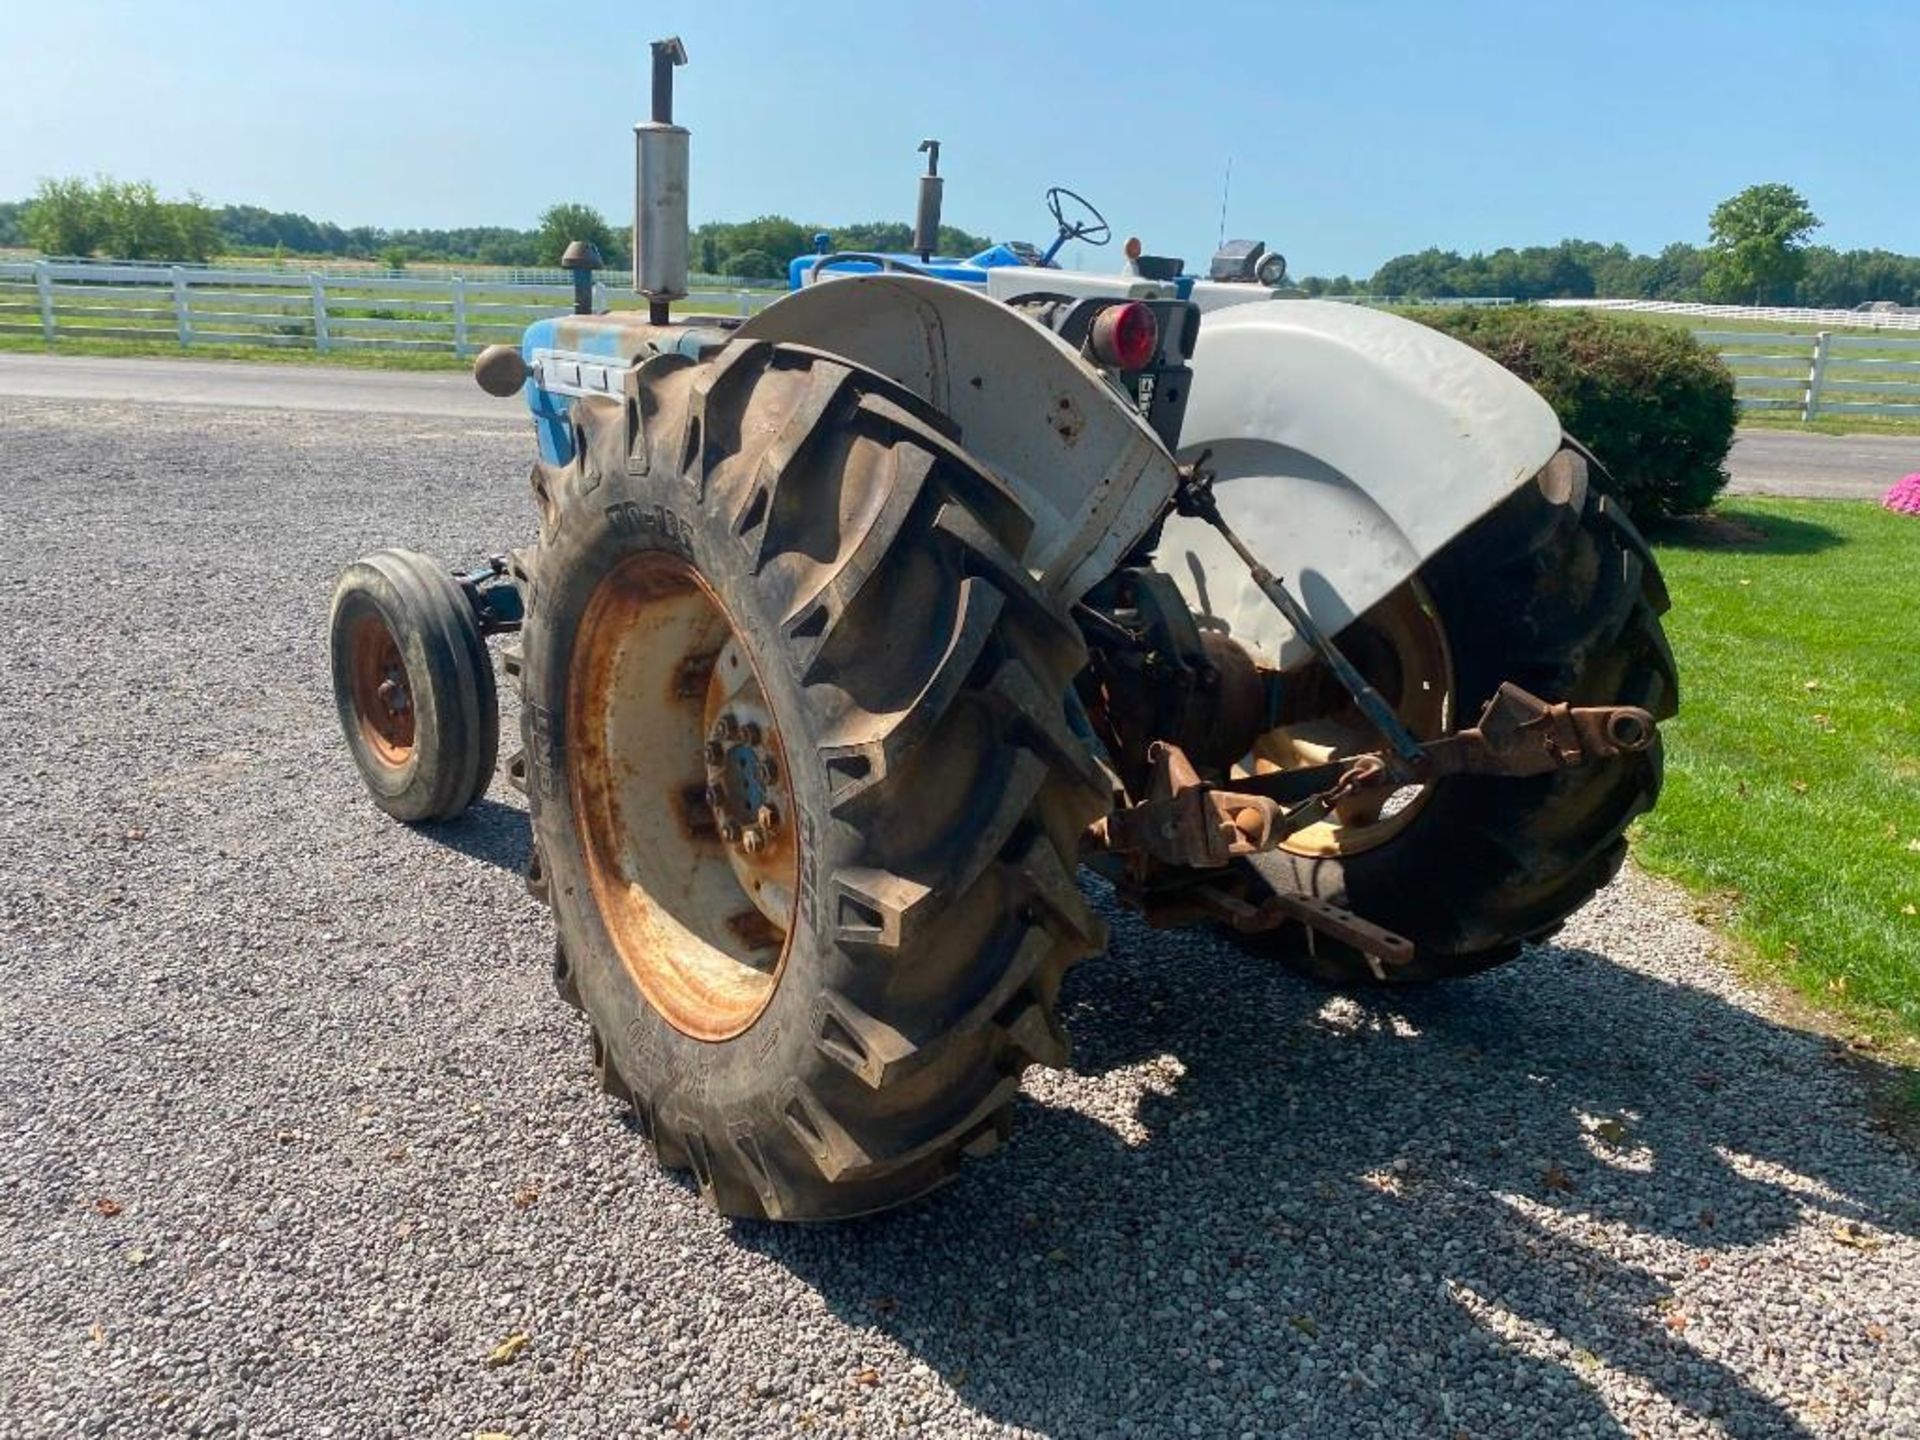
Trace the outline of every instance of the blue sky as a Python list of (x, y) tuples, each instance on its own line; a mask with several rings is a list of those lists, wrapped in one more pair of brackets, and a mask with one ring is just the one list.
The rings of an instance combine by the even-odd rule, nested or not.
[[(1822, 242), (1920, 252), (1920, 94), (1898, 77), (1920, 58), (1920, 0), (1520, 3), (1237, 3), (1064, 5), (750, 4), (705, 0), (582, 7), (490, 1), (299, 6), (21, 1), (0, 30), (0, 199), (25, 195), (41, 175), (100, 172), (353, 225), (527, 224), (551, 200), (584, 199), (621, 221), (630, 215), (631, 125), (646, 108), (646, 41), (677, 31), (693, 61), (680, 75), (679, 118), (694, 130), (694, 219), (780, 212), (811, 220), (910, 219), (920, 138), (941, 137), (949, 221), (998, 237), (1043, 237), (1042, 190), (1054, 182), (1082, 191), (1152, 249), (1202, 261), (1217, 237), (1223, 170), (1233, 159), (1228, 231), (1262, 238), (1291, 256), (1295, 273), (1369, 272), (1390, 255), (1431, 244), (1464, 251), (1582, 236), (1651, 249), (1673, 239), (1703, 240), (1710, 206), (1750, 182), (1783, 181), (1800, 188), (1826, 222)], [(583, 39), (556, 15), (583, 9), (596, 18)]]

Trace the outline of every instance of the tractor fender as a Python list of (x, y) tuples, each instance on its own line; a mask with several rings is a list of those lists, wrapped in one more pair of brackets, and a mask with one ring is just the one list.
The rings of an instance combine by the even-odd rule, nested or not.
[(907, 387), (958, 426), (958, 443), (1008, 485), (1034, 520), (1034, 531), (1021, 560), (1051, 594), (1070, 601), (1112, 571), (1155, 520), (1174, 490), (1178, 474), (1172, 457), (1129, 400), (1057, 336), (1005, 305), (963, 286), (901, 274), (855, 275), (794, 291), (752, 317), (736, 333), (743, 337), (801, 344), (852, 360)]
[[(1208, 450), (1220, 511), (1256, 555), (1292, 588), (1322, 628), (1334, 633), (1416, 573), (1426, 560), (1538, 474), (1561, 446), (1562, 430), (1552, 408), (1525, 383), (1479, 352), (1413, 320), (1356, 305), (1300, 300), (1262, 300), (1208, 313), (1200, 326), (1179, 457), (1189, 462)], [(1191, 605), (1271, 663), (1295, 665), (1310, 654), (1217, 533), (1200, 520), (1173, 516), (1157, 553)]]

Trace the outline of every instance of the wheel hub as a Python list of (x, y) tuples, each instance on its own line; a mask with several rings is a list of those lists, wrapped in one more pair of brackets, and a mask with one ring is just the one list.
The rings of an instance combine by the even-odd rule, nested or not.
[(730, 639), (714, 658), (705, 698), (706, 737), (702, 754), (706, 777), (705, 799), (718, 837), (739, 883), (767, 923), (785, 929), (793, 898), (794, 847), (790, 835), (792, 802), (782, 765), (780, 736), (759, 684), (736, 639)]
[(415, 722), (409, 679), (396, 636), (376, 615), (366, 615), (355, 625), (348, 644), (348, 671), (354, 711), (359, 721), (363, 737), (380, 761), (395, 767), (405, 764), (415, 740)]
[(781, 976), (795, 922), (798, 864), (790, 774), (771, 707), (728, 609), (699, 572), (678, 556), (649, 551), (626, 559), (599, 584), (582, 617), (573, 660), (567, 733), (568, 774), (595, 904), (622, 962), (653, 1008), (685, 1035), (722, 1041), (749, 1027), (770, 1001)]

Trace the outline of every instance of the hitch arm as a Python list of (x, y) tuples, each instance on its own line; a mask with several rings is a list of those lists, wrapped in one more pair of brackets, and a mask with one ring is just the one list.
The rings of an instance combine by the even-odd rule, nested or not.
[(1389, 752), (1367, 752), (1303, 769), (1232, 778), (1230, 789), (1203, 780), (1178, 745), (1158, 740), (1147, 751), (1153, 770), (1147, 798), (1095, 823), (1087, 838), (1094, 848), (1132, 854), (1184, 868), (1216, 868), (1275, 848), (1290, 835), (1324, 818), (1340, 800), (1360, 791), (1429, 781), (1457, 774), (1524, 778), (1644, 751), (1656, 738), (1655, 722), (1647, 710), (1630, 706), (1594, 707), (1549, 704), (1508, 681), (1499, 688), (1473, 727), (1417, 746), (1410, 763)]
[[(1650, 713), (1633, 706), (1585, 707), (1548, 703), (1507, 682), (1488, 703), (1474, 727), (1417, 746), (1411, 763), (1390, 752), (1370, 752), (1303, 769), (1232, 778), (1230, 790), (1203, 780), (1180, 747), (1162, 739), (1148, 749), (1153, 774), (1146, 799), (1119, 809), (1089, 828), (1084, 844), (1124, 857), (1136, 884), (1133, 899), (1152, 924), (1176, 924), (1196, 917), (1221, 921), (1243, 931), (1265, 930), (1292, 920), (1347, 943), (1368, 956), (1377, 976), (1414, 958), (1413, 943), (1359, 915), (1296, 888), (1297, 882), (1273, 851), (1289, 836), (1326, 817), (1340, 800), (1357, 792), (1458, 775), (1532, 777), (1648, 749), (1657, 736)], [(1140, 886), (1160, 864), (1188, 872), (1223, 868), (1242, 859), (1268, 892), (1256, 904), (1215, 883), (1188, 884), (1159, 899)]]
[(1376, 751), (1340, 758), (1313, 767), (1235, 778), (1236, 788), (1285, 803), (1303, 800), (1337, 785), (1343, 794), (1365, 789), (1428, 781), (1457, 774), (1524, 778), (1645, 751), (1658, 735), (1652, 714), (1634, 706), (1575, 707), (1567, 703), (1550, 704), (1508, 681), (1500, 686), (1473, 727), (1422, 744), (1415, 762), (1397, 774), (1391, 756)]

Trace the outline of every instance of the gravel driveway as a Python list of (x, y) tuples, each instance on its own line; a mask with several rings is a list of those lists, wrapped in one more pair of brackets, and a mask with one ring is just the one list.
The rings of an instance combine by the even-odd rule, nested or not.
[(588, 1085), (582, 1024), (549, 996), (547, 919), (521, 891), (525, 817), (506, 786), (463, 823), (409, 833), (365, 802), (335, 734), (321, 643), (330, 578), (356, 552), (394, 542), (464, 558), (520, 539), (528, 438), (508, 421), (326, 416), (0, 400), (0, 497), (15, 634), (0, 656), (8, 724), (0, 773), (0, 1435), (540, 1436), (921, 1434), (1439, 1436), (1920, 1435), (1920, 1168), (1870, 1123), (1858, 1077), (1822, 1040), (1784, 1027), (1709, 958), (1708, 938), (1663, 891), (1629, 876), (1523, 964), (1435, 994), (1334, 999), (1199, 935), (1155, 935), (1116, 915), (1113, 953), (1068, 980), (1073, 1067), (1031, 1080), (1013, 1145), (908, 1211), (832, 1229), (733, 1225), (710, 1216)]

